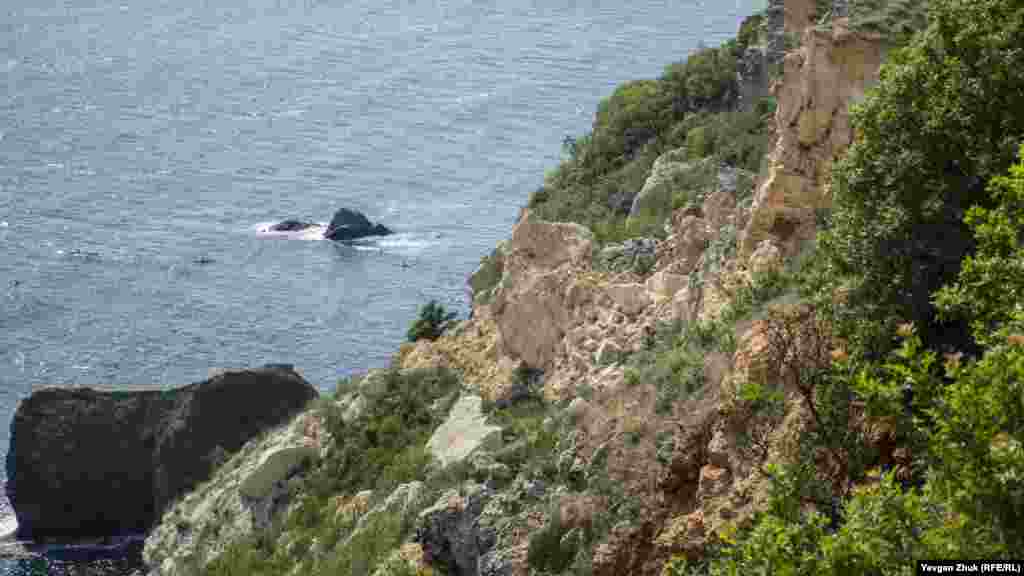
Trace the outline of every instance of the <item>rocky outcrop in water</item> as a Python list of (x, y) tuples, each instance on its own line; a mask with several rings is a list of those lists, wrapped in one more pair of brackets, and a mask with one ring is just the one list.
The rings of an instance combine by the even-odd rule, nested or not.
[(208, 478), (216, 463), (264, 430), (284, 422), (317, 396), (316, 389), (295, 372), (277, 367), (225, 372), (205, 381), (170, 390), (134, 391), (100, 391), (88, 388), (46, 388), (38, 390), (19, 404), (11, 426), (11, 439), (7, 460), (7, 494), (17, 515), (20, 537), (63, 540), (147, 531), (172, 501)]
[(374, 224), (364, 215), (358, 211), (341, 208), (334, 215), (324, 235), (327, 239), (338, 241), (348, 241), (370, 236), (380, 236), (392, 234), (391, 230), (379, 223)]

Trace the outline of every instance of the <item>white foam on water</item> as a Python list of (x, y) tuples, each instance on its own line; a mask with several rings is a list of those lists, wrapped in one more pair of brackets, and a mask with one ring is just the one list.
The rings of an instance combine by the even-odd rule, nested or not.
[(10, 515), (6, 515), (0, 516), (0, 541), (12, 539), (14, 536), (18, 528), (18, 523), (16, 517), (12, 514)]
[(437, 243), (429, 239), (420, 237), (415, 237), (409, 234), (397, 234), (378, 238), (375, 243), (379, 248), (406, 249), (413, 249), (420, 250)]

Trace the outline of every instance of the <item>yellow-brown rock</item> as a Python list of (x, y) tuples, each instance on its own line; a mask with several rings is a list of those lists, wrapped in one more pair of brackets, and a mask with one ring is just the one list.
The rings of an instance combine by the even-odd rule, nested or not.
[(527, 210), (513, 229), (512, 237), (505, 249), (504, 275), (490, 310), (497, 324), (499, 354), (522, 360), (532, 367), (547, 368), (561, 351), (561, 342), (570, 319), (565, 300), (565, 286), (571, 270), (585, 270), (589, 265), (592, 242), (590, 230), (577, 224), (544, 222), (533, 218)]
[[(863, 98), (866, 90), (876, 82), (884, 54), (883, 37), (862, 32), (850, 32), (847, 19), (837, 19), (829, 31), (812, 28), (804, 29), (801, 50), (787, 54), (783, 66), (783, 81), (774, 88), (778, 103), (776, 115), (778, 140), (770, 156), (769, 174), (756, 192), (750, 220), (741, 236), (740, 255), (747, 258), (763, 239), (774, 238), (786, 258), (795, 255), (803, 241), (812, 240), (815, 230), (815, 209), (831, 207), (831, 198), (824, 185), (832, 163), (854, 141), (849, 112), (850, 105)], [(801, 27), (803, 3), (788, 1), (786, 5), (787, 29)]]

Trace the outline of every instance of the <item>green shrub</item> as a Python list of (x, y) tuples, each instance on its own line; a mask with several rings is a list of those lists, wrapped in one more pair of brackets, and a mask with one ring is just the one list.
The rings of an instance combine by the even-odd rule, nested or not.
[(380, 513), (371, 515), (361, 529), (349, 540), (334, 550), (324, 562), (318, 573), (326, 575), (331, 574), (369, 575), (373, 573), (376, 567), (386, 560), (390, 553), (401, 544), (403, 537), (408, 534), (411, 528), (398, 513)]
[(687, 134), (685, 144), (687, 151), (687, 156), (692, 159), (698, 159), (706, 157), (710, 155), (714, 152), (715, 138), (715, 134), (709, 126), (705, 125), (701, 125), (690, 130)]
[[(566, 138), (563, 142), (564, 157), (559, 166), (546, 175), (544, 186), (530, 195), (529, 206), (542, 219), (554, 221), (572, 221), (600, 230), (598, 237), (606, 241), (615, 241), (649, 232), (648, 228), (628, 230), (622, 222), (632, 199), (641, 188), (655, 159), (665, 151), (685, 145), (687, 132), (704, 124), (709, 115), (735, 107), (738, 90), (736, 83), (736, 56), (739, 42), (731, 41), (719, 48), (704, 48), (690, 55), (686, 61), (669, 65), (658, 80), (638, 80), (621, 85), (599, 105), (590, 133), (578, 138)], [(729, 162), (753, 163), (749, 137), (730, 129), (719, 129), (716, 133), (731, 141), (720, 139)], [(755, 34), (752, 23), (745, 23), (744, 42), (753, 41)]]
[[(934, 355), (921, 348), (921, 339), (908, 326), (902, 329), (903, 344), (881, 372), (864, 365), (853, 378), (855, 388), (867, 398), (869, 414), (912, 418), (915, 431), (924, 440), (920, 448), (927, 472), (922, 488), (898, 484), (890, 472), (844, 496), (838, 527), (830, 527), (825, 515), (804, 510), (802, 504), (811, 501), (827, 511), (831, 491), (819, 479), (810, 454), (826, 435), (814, 434), (801, 447), (802, 456), (785, 467), (769, 467), (772, 487), (769, 509), (757, 519), (752, 530), (726, 550), (723, 559), (714, 565), (714, 574), (771, 573), (814, 574), (911, 574), (913, 562), (926, 558), (1002, 557), (1024, 547), (1024, 495), (1020, 488), (1024, 469), (1024, 338), (1014, 339), (1010, 330), (1003, 329), (998, 336), (1011, 343), (991, 346), (980, 360), (962, 363), (955, 357), (947, 358), (945, 374), (953, 380), (948, 386), (935, 376)], [(904, 414), (898, 398), (905, 382), (911, 382), (916, 409)], [(834, 429), (847, 426), (833, 421), (823, 425)], [(923, 421), (913, 414), (925, 412), (932, 418)]]
[(665, 116), (668, 112), (660, 84), (654, 80), (635, 80), (620, 85), (611, 96), (601, 101), (598, 107), (593, 127), (593, 141), (597, 148), (599, 154), (609, 158), (623, 157), (628, 160), (632, 158), (637, 150), (661, 131)]
[(420, 308), (418, 318), (407, 331), (407, 338), (409, 342), (415, 342), (421, 339), (434, 340), (438, 339), (445, 331), (451, 327), (458, 313), (446, 311), (445, 307), (434, 300), (432, 300)]
[(577, 551), (576, 542), (565, 541), (566, 530), (561, 523), (560, 507), (554, 504), (549, 511), (548, 519), (544, 526), (529, 537), (527, 560), (530, 567), (539, 571), (549, 571), (555, 574), (563, 572), (571, 563)]
[(1020, 309), (1020, 303), (1024, 298), (1024, 249), (1021, 232), (1024, 227), (1024, 143), (1020, 148), (1020, 161), (1011, 168), (1008, 175), (993, 178), (987, 193), (999, 204), (991, 210), (980, 206), (971, 207), (964, 220), (971, 228), (978, 243), (977, 253), (964, 258), (957, 281), (936, 293), (935, 302), (941, 316), (970, 318), (974, 339), (985, 344), (1000, 327), (1007, 324)]

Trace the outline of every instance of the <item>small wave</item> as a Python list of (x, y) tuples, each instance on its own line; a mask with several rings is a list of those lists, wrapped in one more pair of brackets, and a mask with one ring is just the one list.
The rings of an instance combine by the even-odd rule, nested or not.
[(18, 523), (16, 517), (12, 514), (9, 515), (5, 514), (0, 517), (0, 541), (7, 541), (14, 538), (18, 528)]
[(375, 243), (378, 248), (395, 249), (400, 252), (411, 250), (418, 251), (424, 249), (437, 243), (434, 239), (426, 238), (417, 235), (405, 234), (397, 234), (378, 238)]
[(278, 222), (266, 222), (255, 225), (255, 229), (259, 234), (264, 236), (285, 238), (301, 240), (323, 240), (327, 227), (327, 223), (316, 223), (313, 227), (297, 231), (274, 231), (269, 229)]

